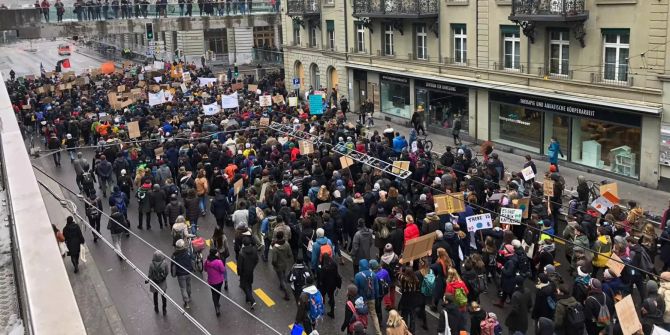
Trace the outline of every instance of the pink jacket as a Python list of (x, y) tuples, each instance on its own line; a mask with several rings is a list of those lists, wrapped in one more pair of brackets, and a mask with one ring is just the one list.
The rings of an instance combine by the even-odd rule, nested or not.
[(225, 280), (226, 276), (226, 268), (223, 262), (219, 258), (212, 261), (206, 260), (204, 264), (204, 268), (207, 273), (207, 280), (208, 284), (212, 285), (216, 285), (221, 283)]

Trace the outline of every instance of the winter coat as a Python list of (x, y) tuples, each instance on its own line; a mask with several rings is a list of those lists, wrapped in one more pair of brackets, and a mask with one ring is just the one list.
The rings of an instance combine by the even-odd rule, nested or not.
[(470, 312), (471, 321), (470, 322), (470, 335), (480, 335), (481, 333), (481, 325), (480, 327), (481, 321), (482, 321), (487, 317), (487, 313), (482, 309), (480, 308), (479, 310)]
[(207, 273), (207, 280), (208, 284), (213, 285), (220, 284), (226, 280), (226, 268), (222, 260), (218, 258), (211, 260), (207, 259), (204, 264), (204, 269)]
[(371, 248), (373, 244), (373, 237), (372, 230), (364, 227), (358, 230), (354, 236), (352, 246), (352, 256), (354, 262), (365, 259), (365, 260), (370, 259), (371, 255)]
[(324, 236), (324, 237), (317, 238), (313, 243), (312, 247), (311, 260), (310, 258), (311, 269), (316, 270), (319, 264), (320, 259), (320, 250), (322, 245), (329, 244), (333, 250), (334, 251), (333, 245), (331, 241), (332, 240), (330, 240)]
[(663, 319), (665, 323), (670, 323), (670, 282), (662, 281), (661, 281), (658, 293), (663, 299), (665, 302), (666, 308), (664, 312)]
[(151, 194), (152, 192), (150, 187), (146, 187), (146, 185), (143, 185), (139, 190), (138, 188), (137, 193), (139, 212), (142, 213), (147, 213), (151, 212), (151, 204), (152, 206)]
[(253, 244), (242, 247), (239, 255), (238, 262), (238, 274), (240, 278), (240, 284), (243, 288), (244, 286), (250, 287), (253, 283), (253, 278), (254, 270), (259, 261), (256, 245), (255, 247)]
[(445, 327), (446, 323), (445, 312), (448, 320), (450, 330), (450, 334), (444, 334), (447, 335), (459, 335), (462, 330), (465, 331), (466, 329), (466, 321), (462, 313), (456, 305), (455, 303), (442, 304), (443, 309), (440, 314), (440, 318), (438, 323), (437, 332), (440, 333), (445, 333)]
[(554, 303), (556, 301), (555, 290), (553, 283), (549, 282), (550, 283), (540, 283), (536, 285), (536, 289), (535, 302), (533, 306), (532, 315), (533, 319), (537, 320), (541, 317), (552, 319), (554, 315), (554, 310), (551, 309), (548, 302), (548, 299), (553, 299)]
[(110, 178), (112, 174), (113, 170), (112, 165), (109, 161), (105, 160), (101, 160), (96, 164), (96, 168), (95, 170), (96, 174), (102, 178)]
[[(374, 219), (372, 228), (374, 232), (375, 237), (374, 246), (381, 250), (390, 239), (391, 234), (392, 230), (388, 218), (382, 217), (378, 217)], [(382, 238), (380, 234), (383, 227), (386, 227), (389, 235), (385, 238)]]
[(510, 311), (504, 323), (512, 334), (515, 331), (521, 331), (522, 333), (526, 333), (529, 325), (528, 318), (532, 305), (532, 298), (530, 293), (526, 288), (522, 288), (517, 290), (512, 294)]
[[(376, 298), (380, 289), (379, 286), (379, 281), (377, 278), (375, 273), (371, 270), (369, 268), (367, 259), (361, 259), (359, 262), (359, 271), (354, 277), (354, 283), (358, 289), (358, 294), (366, 301), (372, 300)], [(372, 278), (372, 291), (368, 285), (368, 278)]]
[(342, 284), (342, 278), (339, 273), (337, 264), (333, 259), (330, 262), (319, 268), (319, 272), (317, 278), (317, 285), (319, 289), (325, 292), (334, 292), (336, 288), (341, 288)]
[(151, 192), (151, 206), (156, 213), (162, 213), (165, 211), (166, 207), (166, 202), (167, 200), (166, 195), (164, 191), (159, 189), (160, 190), (155, 190)]
[(185, 213), (185, 209), (183, 205), (177, 200), (172, 200), (167, 204), (165, 212), (167, 214), (168, 218), (168, 224), (173, 225), (179, 215), (183, 215)]
[(659, 240), (660, 240), (660, 254), (659, 254), (661, 261), (665, 264), (670, 264), (670, 228), (666, 227), (667, 228), (663, 231)]
[(419, 237), (420, 233), (418, 228), (416, 224), (412, 223), (408, 223), (405, 228), (404, 231), (404, 245), (406, 245), (408, 241)]
[(80, 228), (76, 223), (72, 222), (65, 225), (66, 226), (62, 229), (63, 235), (65, 238), (65, 243), (68, 249), (70, 255), (77, 255), (80, 253), (80, 249), (81, 245), (85, 242), (83, 235)]
[[(161, 290), (166, 291), (167, 287), (167, 276), (169, 276), (169, 270), (168, 263), (165, 258), (163, 254), (159, 252), (155, 252), (148, 272), (148, 276)], [(153, 285), (149, 287), (151, 293), (157, 292)], [(163, 280), (159, 280), (159, 276), (163, 278)]]
[[(573, 333), (573, 329), (566, 329), (567, 325), (567, 321), (566, 319), (568, 308), (575, 305), (580, 304), (573, 296), (567, 296), (557, 301), (556, 308), (554, 316), (554, 323), (556, 333), (560, 335), (564, 334)], [(574, 332), (575, 335), (579, 332)]]
[(209, 187), (207, 179), (204, 177), (200, 177), (202, 178), (196, 178), (195, 181), (196, 195), (199, 196), (206, 196), (209, 191)]
[(610, 315), (614, 315), (614, 307), (612, 299), (606, 298), (606, 296), (603, 292), (597, 291), (592, 291), (589, 295), (584, 302), (584, 314), (587, 331), (590, 329), (602, 329), (596, 325), (596, 320), (599, 314), (600, 310), (600, 306), (606, 304), (610, 312)]
[(192, 197), (194, 198), (187, 198), (184, 200), (185, 214), (185, 218), (190, 221), (197, 219), (200, 215), (199, 199), (196, 197)]
[(173, 252), (172, 257), (173, 261), (182, 266), (178, 266), (172, 263), (171, 267), (171, 271), (174, 277), (185, 276), (189, 276), (189, 271), (192, 272), (193, 268), (192, 261), (187, 249), (183, 248), (179, 249), (179, 248)]
[(270, 250), (270, 257), (271, 263), (275, 271), (279, 273), (288, 273), (290, 270), (294, 262), (293, 254), (289, 244), (283, 240), (281, 240), (272, 244), (272, 248)]
[(227, 215), (229, 206), (226, 197), (222, 194), (220, 194), (215, 196), (211, 204), (210, 209), (211, 212), (217, 220), (225, 219)]
[(110, 231), (110, 234), (114, 235), (115, 234), (120, 234), (126, 231), (119, 223), (126, 226), (126, 227), (129, 226), (123, 214), (119, 212), (114, 212), (116, 213), (111, 214), (107, 227)]
[(602, 235), (597, 238), (596, 242), (592, 249), (599, 253), (597, 253), (593, 260), (593, 266), (603, 268), (607, 266), (607, 263), (612, 253), (612, 241), (609, 235)]

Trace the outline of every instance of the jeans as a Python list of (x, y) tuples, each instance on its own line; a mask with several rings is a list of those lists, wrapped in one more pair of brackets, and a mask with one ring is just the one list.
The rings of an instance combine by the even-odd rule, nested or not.
[(104, 177), (100, 176), (99, 181), (99, 188), (102, 192), (104, 197), (105, 196), (106, 198), (107, 191), (110, 183), (110, 179), (108, 177)]
[(375, 330), (375, 334), (378, 335), (382, 335), (381, 329), (380, 326), (375, 307), (375, 301), (374, 299), (372, 300), (367, 300), (366, 303), (368, 307), (370, 319)]
[(191, 230), (191, 234), (196, 235), (197, 231), (197, 225), (198, 219), (197, 217), (190, 220)]
[(56, 166), (60, 166), (61, 155), (60, 151), (53, 153), (53, 159)]
[(188, 275), (182, 275), (177, 277), (182, 297), (185, 304), (187, 304), (190, 302), (191, 292), (191, 279), (190, 275), (186, 274)]
[(68, 149), (68, 154), (71, 161), (73, 161), (75, 158), (75, 150), (73, 149)]
[(207, 197), (206, 195), (202, 195), (204, 196), (199, 196), (199, 205), (201, 212), (205, 212), (206, 211)]
[(223, 282), (222, 282), (218, 284), (210, 284), (213, 288), (211, 289), (212, 299), (213, 303), (215, 307), (220, 307), (220, 303), (219, 302), (220, 298), (220, 294), (222, 286), (223, 286)]
[(285, 270), (281, 270), (277, 271), (278, 270), (275, 271), (279, 279), (280, 288), (287, 296), (290, 288), (290, 286), (287, 281), (287, 273)]
[(167, 226), (169, 225), (167, 215), (165, 212), (156, 212), (156, 215), (158, 219), (159, 225), (162, 229), (163, 225)]

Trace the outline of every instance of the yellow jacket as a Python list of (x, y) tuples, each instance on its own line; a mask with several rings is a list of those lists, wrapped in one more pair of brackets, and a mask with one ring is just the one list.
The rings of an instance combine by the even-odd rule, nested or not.
[(604, 235), (600, 235), (597, 239), (594, 245), (594, 249), (597, 253), (592, 262), (595, 267), (606, 267), (608, 261), (612, 254), (612, 242), (610, 236)]

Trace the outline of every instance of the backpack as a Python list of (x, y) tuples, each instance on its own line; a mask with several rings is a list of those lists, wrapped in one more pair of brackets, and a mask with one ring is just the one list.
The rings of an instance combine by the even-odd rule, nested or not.
[(150, 279), (155, 283), (161, 283), (166, 280), (168, 274), (163, 268), (162, 264), (158, 266), (155, 266), (152, 264), (149, 275), (149, 279)]
[(425, 275), (421, 284), (421, 293), (425, 296), (432, 296), (434, 290), (435, 284), (435, 279), (436, 277), (432, 269), (430, 269), (428, 274)]
[(146, 197), (148, 192), (147, 191), (147, 190), (141, 187), (137, 189), (136, 195), (137, 198), (139, 202), (143, 201)]
[(611, 324), (611, 316), (608, 308), (606, 302), (606, 298), (607, 300), (605, 293), (603, 293), (604, 300), (604, 304), (600, 304), (597, 299), (592, 296), (588, 297), (591, 298), (600, 306), (597, 316), (594, 321), (597, 323), (598, 327), (605, 327)]
[(639, 248), (640, 256), (640, 268), (645, 271), (651, 273), (655, 272), (655, 268), (654, 263), (650, 256), (644, 248)]
[(373, 272), (369, 274), (364, 276), (366, 280), (367, 286), (368, 294), (372, 296), (372, 298), (375, 298), (375, 291), (374, 280), (376, 277)]
[(100, 214), (99, 210), (94, 207), (94, 205), (91, 205), (86, 207), (86, 215), (91, 218), (97, 218), (101, 215)]
[[(351, 301), (347, 301), (347, 306), (352, 312), (353, 316), (349, 323), (348, 328), (348, 333), (353, 334), (355, 329), (358, 324), (362, 325), (364, 329), (367, 329), (368, 321), (367, 313), (359, 313), (359, 311)], [(358, 304), (358, 300), (363, 298), (359, 297), (356, 301)]]
[(288, 282), (290, 282), (294, 290), (301, 290), (304, 286), (306, 282), (306, 278), (310, 276), (306, 268), (301, 264), (294, 264), (289, 274)]
[(94, 183), (92, 175), (88, 172), (84, 172), (82, 175), (82, 184), (87, 185), (91, 185)]
[(547, 306), (548, 306), (550, 310), (555, 311), (556, 307), (556, 300), (551, 296), (547, 296), (546, 300)]
[(329, 243), (325, 243), (320, 246), (319, 255), (319, 263), (321, 264), (323, 260), (323, 255), (326, 254), (330, 255), (331, 259), (333, 256), (333, 250), (330, 244)]
[(124, 200), (116, 198), (114, 202), (117, 209), (120, 213), (126, 213), (127, 209), (127, 206)]
[(480, 274), (473, 280), (471, 284), (472, 288), (473, 291), (477, 293), (482, 293), (487, 292), (487, 288), (488, 284), (487, 285), (486, 277), (484, 274)]
[(495, 319), (491, 317), (487, 316), (485, 319), (480, 322), (480, 326), (481, 330), (480, 335), (495, 335), (496, 333), (495, 329), (498, 325), (498, 321)]
[(454, 294), (455, 302), (457, 306), (462, 307), (466, 305), (468, 301), (467, 294), (466, 294), (464, 289), (462, 288), (457, 288)]
[(530, 278), (532, 274), (531, 271), (531, 267), (529, 259), (526, 255), (522, 255), (518, 261), (517, 266), (517, 270), (518, 274), (525, 278)]
[(323, 298), (320, 292), (317, 289), (316, 293), (308, 293), (309, 295), (308, 299), (309, 303), (309, 309), (308, 316), (311, 321), (315, 323), (324, 316), (324, 307)]
[(578, 330), (583, 328), (585, 323), (584, 307), (579, 303), (575, 304), (567, 307), (565, 316), (565, 320), (564, 324), (566, 325), (566, 329)]

